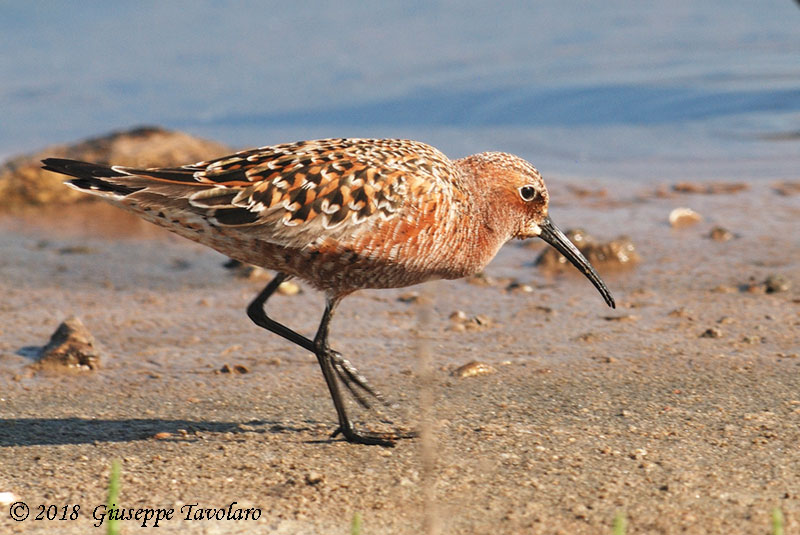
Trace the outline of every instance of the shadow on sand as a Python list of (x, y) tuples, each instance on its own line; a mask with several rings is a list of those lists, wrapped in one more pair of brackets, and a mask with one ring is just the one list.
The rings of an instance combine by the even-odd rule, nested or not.
[(52, 418), (12, 418), (0, 419), (0, 447), (44, 445), (88, 444), (108, 442), (122, 442), (151, 439), (158, 433), (170, 433), (168, 440), (193, 441), (199, 438), (194, 434), (199, 432), (222, 433), (298, 433), (314, 430), (313, 424), (293, 426), (287, 426), (281, 423), (262, 420), (246, 422), (246, 428), (243, 427), (244, 422), (211, 422), (184, 420), (150, 419), (126, 419), (114, 420), (73, 418), (60, 419)]

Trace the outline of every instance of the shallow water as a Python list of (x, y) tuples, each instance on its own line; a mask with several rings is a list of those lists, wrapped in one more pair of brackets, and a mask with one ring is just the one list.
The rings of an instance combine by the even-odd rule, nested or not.
[(631, 178), (644, 181), (680, 177), (755, 179), (795, 177), (800, 164), (800, 11), (791, 0), (640, 3), (617, 1), (605, 2), (536, 2), (404, 3), (401, 8), (342, 1), (327, 7), (286, 3), (240, 2), (235, 7), (210, 1), (186, 3), (134, 2), (106, 4), (0, 3), (0, 110), (0, 157), (146, 122), (176, 128), (243, 147), (307, 138), (333, 136), (411, 137), (430, 142), (454, 157), (483, 150), (507, 150), (528, 158), (548, 174)]

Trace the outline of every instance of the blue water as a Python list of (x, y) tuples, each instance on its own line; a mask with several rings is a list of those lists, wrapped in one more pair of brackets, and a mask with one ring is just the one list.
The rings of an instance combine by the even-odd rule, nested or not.
[(529, 159), (547, 174), (651, 180), (677, 178), (796, 178), (800, 173), (800, 9), (792, 0), (673, 0), (669, 2), (606, 1), (408, 2), (214, 2), (12, 2), (0, 0), (0, 158), (139, 124), (159, 124), (243, 147), (309, 138), (335, 136), (411, 137), (432, 143), (453, 157), (484, 150), (508, 150)]

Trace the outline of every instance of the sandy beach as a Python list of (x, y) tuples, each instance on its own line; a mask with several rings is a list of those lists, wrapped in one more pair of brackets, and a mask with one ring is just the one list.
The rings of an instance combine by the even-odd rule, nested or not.
[[(617, 299), (617, 310), (608, 309), (588, 282), (578, 274), (548, 275), (532, 265), (544, 242), (509, 242), (479, 280), (441, 281), (410, 289), (360, 292), (343, 302), (333, 325), (332, 342), (387, 396), (391, 405), (366, 411), (350, 405), (360, 428), (417, 430), (421, 414), (429, 414), (434, 446), (426, 458), (420, 439), (402, 440), (393, 448), (355, 446), (329, 437), (336, 416), (314, 357), (251, 324), (243, 309), (265, 282), (232, 277), (221, 255), (100, 204), (83, 204), (30, 211), (0, 220), (0, 490), (31, 508), (26, 521), (12, 521), (7, 504), (0, 511), (0, 533), (96, 533), (96, 508), (105, 503), (111, 461), (121, 460), (120, 508), (175, 510), (173, 518), (159, 522), (159, 533), (347, 533), (354, 513), (363, 517), (363, 533), (412, 534), (431, 528), (439, 533), (609, 533), (615, 514), (625, 514), (629, 533), (768, 533), (774, 508), (784, 513), (786, 534), (800, 530), (800, 239), (800, 198), (766, 180), (747, 183), (744, 189), (711, 194), (675, 192), (671, 184), (597, 183), (587, 192), (567, 177), (549, 178), (552, 219), (564, 229), (581, 227), (602, 241), (628, 235), (642, 259), (636, 267), (612, 271), (598, 268)], [(33, 355), (65, 318), (79, 316), (103, 351), (99, 371), (33, 371)], [(313, 333), (322, 311), (323, 297), (300, 283), (301, 293), (276, 297), (270, 304), (277, 318), (303, 333)], [(196, 509), (258, 509), (258, 520), (185, 519), (189, 504)], [(428, 351), (432, 362), (432, 407), (420, 407), (419, 355)], [(41, 506), (80, 506), (74, 520), (35, 520)], [(696, 224), (673, 229), (666, 217), (676, 207), (690, 207), (704, 218)], [(473, 360), (489, 364), (497, 373), (460, 378), (451, 371)], [(450, 318), (457, 311), (489, 320), (464, 329)], [(715, 225), (729, 230), (733, 239), (719, 242), (708, 237)], [(122, 520), (122, 533), (137, 533), (143, 521)], [(768, 277), (789, 283), (767, 289)], [(225, 364), (247, 373), (221, 373)]]

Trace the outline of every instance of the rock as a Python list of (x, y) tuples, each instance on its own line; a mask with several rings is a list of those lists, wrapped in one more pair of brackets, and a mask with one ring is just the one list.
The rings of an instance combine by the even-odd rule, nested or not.
[(692, 225), (702, 220), (702, 216), (690, 208), (680, 207), (672, 210), (669, 215), (669, 222), (672, 227), (680, 227)]
[(249, 369), (246, 366), (238, 364), (232, 366), (228, 364), (224, 364), (219, 371), (220, 373), (231, 374), (244, 374), (249, 373)]
[(320, 473), (316, 471), (312, 470), (305, 474), (305, 480), (306, 484), (313, 486), (320, 484), (324, 481), (324, 476)]
[(277, 289), (277, 293), (281, 295), (291, 296), (296, 295), (302, 293), (302, 289), (296, 282), (287, 280), (281, 283)]
[(0, 506), (7, 506), (19, 500), (19, 497), (11, 492), (7, 491), (0, 491)]
[(475, 377), (473, 376), (486, 375), (496, 373), (496, 369), (488, 364), (476, 361), (472, 361), (455, 369), (451, 374), (452, 376), (460, 378)]
[(35, 364), (36, 367), (49, 369), (70, 368), (81, 370), (95, 370), (99, 368), (100, 362), (100, 354), (96, 348), (96, 341), (83, 324), (79, 318), (72, 316), (59, 325), (47, 345), (42, 348), (38, 360)]
[(720, 194), (733, 193), (746, 190), (750, 187), (746, 183), (724, 182), (701, 183), (681, 182), (673, 185), (672, 189), (677, 192), (683, 193), (706, 194)]
[(418, 302), (419, 298), (419, 293), (415, 291), (411, 291), (402, 294), (398, 296), (397, 300), (404, 303), (414, 303)]
[(723, 242), (731, 240), (735, 236), (731, 232), (724, 228), (719, 226), (714, 226), (711, 230), (708, 237), (715, 241)]
[(463, 311), (457, 310), (450, 314), (449, 318), (452, 323), (449, 330), (460, 332), (468, 330), (482, 330), (491, 327), (496, 324), (493, 319), (485, 315), (479, 314), (470, 318)]
[(491, 286), (495, 285), (497, 281), (492, 277), (488, 275), (484, 272), (480, 272), (466, 278), (466, 281), (470, 284), (478, 286)]
[(634, 322), (639, 320), (638, 316), (630, 314), (625, 314), (621, 315), (617, 315), (605, 316), (602, 318), (607, 321), (622, 322)]
[(774, 191), (780, 195), (789, 196), (797, 194), (800, 194), (800, 181), (784, 181), (774, 186)]
[[(564, 234), (568, 237), (596, 269), (612, 269), (632, 266), (641, 261), (633, 243), (627, 236), (621, 236), (609, 242), (599, 242), (581, 229), (571, 229)], [(538, 256), (535, 263), (540, 268), (551, 271), (559, 271), (573, 268), (564, 256), (553, 248), (549, 247)]]
[(525, 284), (515, 280), (510, 283), (506, 286), (506, 291), (514, 293), (530, 293), (534, 292), (534, 288), (530, 284)]
[(722, 331), (716, 327), (712, 327), (705, 330), (700, 336), (702, 338), (722, 338)]
[(93, 197), (63, 186), (64, 176), (41, 169), (41, 159), (48, 157), (70, 158), (100, 163), (110, 163), (138, 167), (167, 166), (179, 166), (226, 155), (231, 152), (230, 148), (216, 142), (200, 139), (181, 132), (171, 131), (156, 127), (146, 126), (112, 133), (70, 145), (57, 145), (48, 147), (40, 151), (11, 158), (0, 165), (0, 209), (5, 210), (13, 208), (17, 209), (29, 205), (40, 205), (81, 201), (93, 201)]
[(767, 277), (765, 281), (766, 291), (768, 293), (775, 293), (787, 291), (791, 288), (791, 283), (785, 276), (778, 274), (774, 274)]

